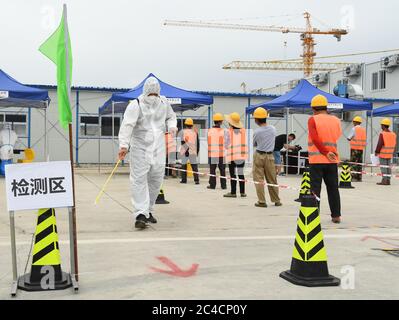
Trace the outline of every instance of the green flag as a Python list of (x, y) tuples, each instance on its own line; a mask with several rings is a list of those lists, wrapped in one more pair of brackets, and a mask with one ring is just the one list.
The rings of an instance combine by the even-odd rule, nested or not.
[(70, 94), (72, 71), (72, 54), (67, 22), (67, 13), (66, 6), (64, 3), (62, 18), (60, 24), (54, 33), (39, 47), (39, 51), (42, 53), (57, 65), (57, 90), (58, 102), (59, 118), (61, 126), (65, 129), (69, 126), (67, 125), (72, 122), (72, 118)]

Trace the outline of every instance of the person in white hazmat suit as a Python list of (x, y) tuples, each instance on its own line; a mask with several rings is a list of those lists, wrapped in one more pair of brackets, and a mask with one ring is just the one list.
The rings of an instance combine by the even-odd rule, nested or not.
[(5, 123), (3, 128), (0, 132), (0, 160), (3, 161), (9, 160), (13, 158), (13, 153), (15, 144), (18, 139), (18, 137), (16, 133), (11, 129), (11, 125), (9, 123)]
[(170, 104), (164, 96), (160, 96), (160, 85), (158, 81), (155, 77), (149, 77), (145, 82), (143, 89), (143, 94), (137, 99), (130, 102), (126, 109), (119, 133), (119, 159), (123, 160), (128, 152), (130, 152), (130, 179), (135, 221), (135, 227), (139, 229), (144, 229), (148, 223), (156, 223), (157, 221), (153, 216), (155, 202), (160, 190), (163, 180), (165, 168), (166, 151), (164, 135), (167, 130), (175, 136), (177, 132), (177, 123), (176, 116)]

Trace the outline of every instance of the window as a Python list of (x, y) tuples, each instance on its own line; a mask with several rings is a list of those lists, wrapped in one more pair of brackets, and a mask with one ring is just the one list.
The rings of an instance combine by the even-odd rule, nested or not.
[(378, 90), (378, 73), (372, 73), (372, 86), (371, 90)]
[(98, 116), (81, 116), (80, 119), (80, 135), (83, 136), (98, 136), (99, 130), (99, 125)]
[(382, 89), (386, 89), (386, 72), (385, 70), (381, 70), (379, 73), (380, 78), (379, 85), (380, 83), (379, 88)]
[[(108, 116), (106, 117), (102, 117), (101, 120), (101, 136), (112, 136), (112, 117)], [(120, 125), (120, 118), (118, 117), (114, 117), (114, 132), (113, 136), (118, 136)]]
[(14, 130), (19, 137), (23, 137), (27, 135), (27, 115), (25, 114), (16, 114), (18, 113), (12, 114), (10, 113), (0, 114), (0, 129), (2, 129), (3, 128), (4, 122), (8, 123), (11, 125), (11, 129)]

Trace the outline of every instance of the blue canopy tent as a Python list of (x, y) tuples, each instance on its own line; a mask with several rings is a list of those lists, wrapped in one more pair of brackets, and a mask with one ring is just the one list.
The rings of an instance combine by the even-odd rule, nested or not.
[[(203, 106), (207, 105), (209, 106), (213, 104), (213, 98), (214, 97), (196, 93), (173, 86), (162, 81), (153, 74), (151, 72), (140, 84), (127, 92), (123, 93), (114, 93), (109, 100), (106, 101), (99, 109), (99, 118), (101, 122), (101, 116), (112, 114), (112, 132), (114, 132), (114, 113), (123, 114), (130, 101), (137, 98), (142, 94), (145, 81), (150, 77), (154, 77), (159, 81), (161, 89), (161, 95), (165, 96), (171, 104), (174, 111), (182, 113), (187, 110), (195, 110)], [(208, 107), (208, 124), (211, 120), (211, 109)], [(100, 137), (99, 140), (99, 159), (98, 161), (100, 166)], [(114, 134), (111, 136), (114, 141)], [(114, 142), (113, 140), (113, 148), (114, 146)]]
[(323, 95), (328, 99), (330, 112), (355, 111), (363, 111), (372, 110), (372, 103), (363, 101), (355, 100), (339, 97), (323, 91), (314, 86), (308, 81), (306, 79), (302, 79), (294, 89), (279, 97), (271, 101), (269, 101), (255, 105), (247, 106), (246, 111), (247, 116), (250, 116), (258, 107), (262, 107), (266, 109), (272, 114), (285, 114), (286, 122), (286, 133), (288, 138), (288, 120), (289, 114), (312, 114), (311, 101), (313, 97), (319, 94)]
[[(213, 105), (213, 97), (196, 93), (175, 87), (164, 82), (159, 79), (154, 75), (151, 72), (140, 84), (127, 92), (123, 93), (115, 93), (103, 106), (99, 108), (99, 113), (102, 115), (116, 113), (124, 113), (129, 101), (138, 98), (142, 93), (144, 84), (147, 78), (154, 77), (158, 79), (161, 87), (161, 95), (165, 96), (171, 102), (173, 109), (177, 112), (182, 112), (186, 110), (194, 110), (205, 105)], [(114, 111), (112, 106), (114, 103)]]
[(46, 116), (46, 109), (48, 108), (50, 101), (48, 91), (23, 85), (19, 82), (0, 69), (0, 108), (28, 108), (28, 147), (31, 147), (31, 108), (35, 108), (44, 110), (44, 118), (45, 137), (44, 150), (46, 156), (47, 154), (47, 134), (46, 125), (47, 121)]

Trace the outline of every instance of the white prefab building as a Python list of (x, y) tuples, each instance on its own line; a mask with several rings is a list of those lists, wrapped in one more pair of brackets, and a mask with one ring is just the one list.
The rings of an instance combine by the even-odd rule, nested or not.
[[(112, 115), (106, 115), (99, 117), (98, 110), (111, 96), (114, 92), (123, 92), (129, 90), (124, 88), (109, 88), (75, 87), (72, 90), (73, 135), (74, 157), (77, 164), (114, 163), (118, 152), (118, 133), (123, 114), (115, 114), (112, 122)], [(56, 88), (54, 86), (38, 85), (36, 87), (47, 89), (51, 100), (50, 105), (46, 113), (42, 110), (13, 108), (0, 109), (0, 130), (4, 122), (11, 123), (19, 138), (16, 149), (23, 149), (30, 147), (34, 149), (36, 156), (35, 161), (45, 161), (47, 152), (50, 160), (65, 160), (69, 159), (68, 131), (61, 128), (58, 121), (57, 98)], [(237, 112), (241, 115), (243, 123), (245, 119), (245, 109), (248, 105), (260, 103), (275, 98), (275, 95), (215, 92), (197, 92), (214, 96), (214, 104), (210, 106), (205, 106), (195, 110), (189, 110), (178, 114), (178, 123), (179, 129), (185, 118), (191, 117), (199, 130), (201, 139), (200, 154), (201, 163), (207, 163), (207, 142), (205, 129), (212, 125), (212, 114), (219, 112), (225, 114)], [(47, 145), (45, 141), (45, 133), (47, 129)]]
[[(339, 96), (368, 101), (373, 103), (373, 109), (380, 107), (399, 101), (399, 55), (392, 55), (371, 63), (354, 64), (350, 65), (343, 69), (325, 73), (316, 73), (311, 77), (307, 79), (317, 87), (322, 90)], [(296, 143), (298, 144), (305, 145), (307, 136), (306, 130), (306, 121), (309, 116), (303, 115), (294, 115), (289, 122), (289, 131), (296, 133), (299, 138)], [(286, 83), (279, 84), (274, 87), (253, 91), (259, 94), (276, 95), (281, 95), (293, 89), (299, 83), (300, 79), (294, 79)], [(380, 130), (380, 122), (382, 118), (374, 118), (371, 126), (371, 119), (369, 122), (368, 148), (366, 151), (368, 154), (373, 152), (372, 147), (375, 148)], [(354, 116), (359, 115), (363, 117), (364, 121), (363, 125), (366, 125), (366, 112), (344, 112), (342, 115), (342, 125), (344, 132), (347, 136), (352, 126), (351, 122)], [(349, 143), (343, 136), (339, 143), (339, 148), (341, 155), (345, 158), (349, 158)], [(398, 134), (398, 121), (395, 117), (392, 122), (394, 123), (394, 129)]]

